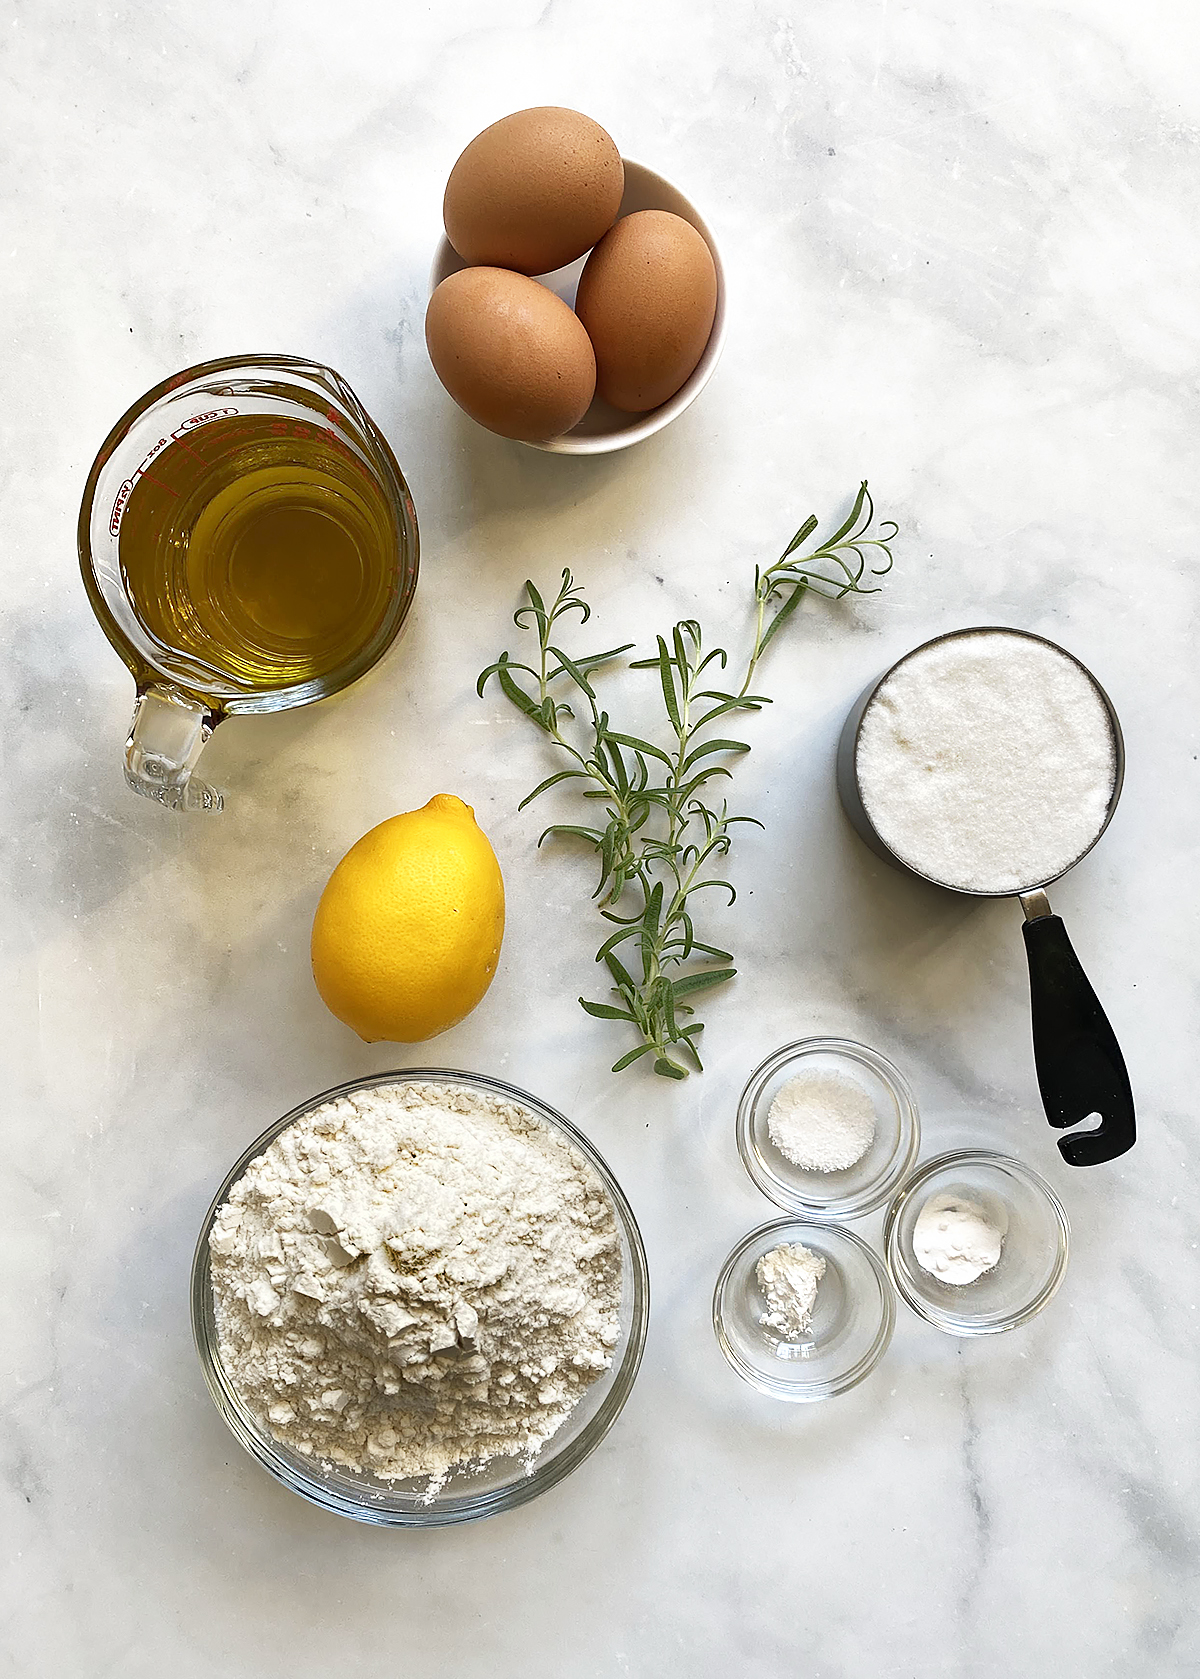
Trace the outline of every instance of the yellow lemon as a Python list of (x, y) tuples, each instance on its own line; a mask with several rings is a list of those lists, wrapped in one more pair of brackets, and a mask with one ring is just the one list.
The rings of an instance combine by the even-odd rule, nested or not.
[(366, 833), (337, 865), (318, 903), (312, 934), (312, 967), (318, 990), (331, 1011), (367, 1041), (418, 1042), (439, 1034), (463, 1019), (481, 1001), (495, 973), (504, 929), (504, 888), (498, 861), (471, 808), (455, 796), (439, 793), (422, 809), (393, 817)]

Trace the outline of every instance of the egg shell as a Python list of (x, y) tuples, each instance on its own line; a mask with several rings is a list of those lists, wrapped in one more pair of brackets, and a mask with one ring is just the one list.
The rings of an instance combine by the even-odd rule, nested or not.
[(447, 276), (432, 293), (426, 315), (426, 342), (435, 371), (452, 398), (477, 422), (504, 437), (542, 443), (571, 429), (585, 414), (595, 391), (595, 359), (588, 336), (578, 318), (560, 298), (533, 279), (496, 267), (471, 267)]
[(575, 261), (604, 235), (617, 216), (624, 189), (624, 168), (618, 151), (609, 134), (589, 117), (563, 107), (538, 107), (513, 113), (488, 127), (467, 146), (451, 170), (444, 197), (444, 224), (450, 244), (467, 263), (506, 267), (528, 275), (546, 273)]
[(716, 269), (707, 242), (689, 222), (666, 211), (644, 210), (623, 217), (607, 233), (589, 257), (579, 281), (575, 307), (595, 350), (598, 393), (622, 412), (641, 412), (660, 406), (684, 384), (705, 350), (714, 322), (717, 299)]

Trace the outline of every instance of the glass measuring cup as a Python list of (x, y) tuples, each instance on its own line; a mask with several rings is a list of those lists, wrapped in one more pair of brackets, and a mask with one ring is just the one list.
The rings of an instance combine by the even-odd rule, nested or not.
[[(1000, 626), (976, 626), (937, 637), (912, 650), (867, 687), (850, 712), (840, 736), (837, 759), (837, 785), (843, 809), (861, 838), (883, 861), (932, 885), (974, 897), (1018, 897), (1024, 916), (1023, 933), (1029, 967), (1034, 1061), (1044, 1109), (1050, 1125), (1063, 1131), (1096, 1114), (1101, 1121), (1094, 1129), (1078, 1130), (1057, 1140), (1060, 1152), (1069, 1165), (1093, 1165), (1112, 1159), (1132, 1148), (1136, 1136), (1134, 1101), (1125, 1062), (1114, 1032), (1072, 946), (1062, 919), (1053, 913), (1046, 889), (1084, 858), (1106, 831), (1121, 793), (1124, 773), (1124, 743), (1115, 707), (1090, 670), (1064, 648), (1046, 638)], [(1079, 668), (1102, 706), (1110, 732), (1113, 764), (1111, 788), (1105, 808), (1076, 855), (1052, 873), (998, 890), (979, 890), (936, 878), (897, 855), (880, 835), (868, 812), (859, 777), (859, 739), (869, 705), (902, 666), (944, 643), (960, 638), (992, 635), (1015, 636), (1047, 647)]]
[[(376, 664), (399, 634), (418, 581), (419, 540), (415, 512), (406, 482), (385, 439), (340, 375), (318, 364), (288, 355), (232, 356), (192, 366), (152, 389), (126, 412), (106, 438), (89, 473), (79, 517), (78, 548), (84, 586), (101, 627), (134, 676), (137, 695), (125, 753), (125, 780), (132, 790), (174, 809), (220, 810), (223, 796), (193, 773), (199, 754), (218, 723), (230, 715), (274, 712), (310, 703), (345, 688)], [(310, 674), (279, 659), (276, 676), (251, 673), (234, 658), (198, 648), (150, 622), (121, 551), (121, 532), (132, 504), (143, 528), (160, 504), (164, 515), (184, 520), (167, 545), (175, 565), (185, 563), (189, 541), (206, 515), (202, 501), (190, 526), (181, 512), (181, 487), (164, 476), (164, 461), (176, 459), (203, 464), (228, 447), (232, 435), (243, 459), (265, 480), (287, 478), (290, 462), (323, 461), (321, 492), (372, 514), (377, 540), (377, 585), (355, 635)], [(164, 595), (170, 583), (165, 568), (161, 580)], [(269, 501), (276, 483), (260, 492)]]

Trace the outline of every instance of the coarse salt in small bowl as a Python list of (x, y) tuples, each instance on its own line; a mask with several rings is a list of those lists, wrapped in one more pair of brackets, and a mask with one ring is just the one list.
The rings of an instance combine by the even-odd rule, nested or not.
[[(738, 1151), (753, 1182), (775, 1203), (793, 1213), (839, 1222), (859, 1217), (882, 1205), (895, 1191), (914, 1165), (920, 1145), (919, 1113), (908, 1085), (900, 1071), (881, 1053), (850, 1040), (814, 1037), (787, 1044), (770, 1056), (752, 1073), (739, 1102), (736, 1125)], [(787, 1158), (771, 1138), (769, 1124), (770, 1107), (783, 1086), (794, 1076), (809, 1072), (839, 1074), (854, 1081), (866, 1094), (875, 1110), (875, 1135), (862, 1157), (848, 1168), (830, 1171), (808, 1170)]]
[[(723, 1266), (714, 1291), (713, 1321), (718, 1343), (729, 1364), (745, 1380), (767, 1395), (790, 1402), (809, 1403), (833, 1397), (857, 1385), (875, 1368), (890, 1343), (896, 1318), (893, 1290), (883, 1263), (860, 1237), (843, 1227), (782, 1218), (753, 1230), (738, 1243)], [(800, 1334), (782, 1333), (771, 1321), (769, 1303), (756, 1277), (759, 1260), (781, 1244), (800, 1244), (825, 1261), (825, 1270), (818, 1283), (810, 1326)]]
[[(940, 1330), (960, 1337), (1005, 1332), (1027, 1322), (1049, 1302), (1064, 1280), (1069, 1252), (1069, 1221), (1060, 1200), (1041, 1176), (1019, 1160), (986, 1150), (959, 1150), (930, 1159), (909, 1178), (887, 1209), (883, 1238), (887, 1266), (896, 1290), (914, 1312)], [(969, 1283), (950, 1283), (927, 1271), (917, 1260), (913, 1243), (916, 1221), (928, 1201), (938, 1193), (955, 1195), (979, 1205), (991, 1222), (1005, 1230), (998, 1262)]]

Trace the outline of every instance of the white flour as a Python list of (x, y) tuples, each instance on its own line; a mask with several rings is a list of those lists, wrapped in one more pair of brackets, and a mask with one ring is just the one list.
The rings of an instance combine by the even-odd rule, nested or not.
[(806, 1333), (810, 1326), (819, 1283), (826, 1270), (826, 1259), (799, 1243), (791, 1244), (783, 1243), (770, 1250), (756, 1262), (756, 1278), (767, 1306), (763, 1322), (785, 1338), (797, 1338)]
[(943, 640), (905, 660), (868, 705), (860, 728), (856, 760), (862, 802), (879, 836), (900, 859), (939, 883), (969, 891), (1007, 893), (1048, 881), (1071, 865), (1094, 840), (1104, 821), (1115, 782), (1115, 752), (1108, 712), (1088, 675), (1065, 653), (1013, 631), (990, 630)]
[(387, 1086), (331, 1101), (293, 1123), (246, 1169), (215, 1221), (209, 1244), (221, 1359), (240, 1398), (280, 1442), (305, 1455), (389, 1480), (427, 1475), (431, 1497), (451, 1471), (505, 1455), (532, 1457), (557, 1430), (588, 1387), (609, 1366), (619, 1333), (621, 1258), (613, 1207), (592, 1167), (568, 1141), (522, 1105), (456, 1086), (424, 1083)]
[(861, 1159), (874, 1139), (876, 1128), (875, 1106), (869, 1093), (855, 1078), (836, 1069), (811, 1068), (791, 1076), (777, 1091), (768, 1110), (767, 1125), (771, 1141), (792, 1164), (807, 1170), (824, 1173), (847, 1169)]

